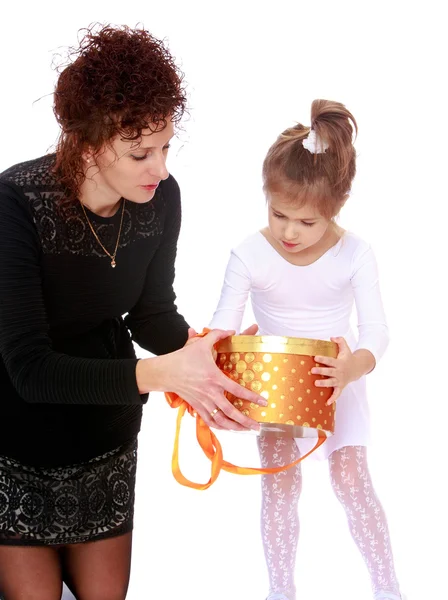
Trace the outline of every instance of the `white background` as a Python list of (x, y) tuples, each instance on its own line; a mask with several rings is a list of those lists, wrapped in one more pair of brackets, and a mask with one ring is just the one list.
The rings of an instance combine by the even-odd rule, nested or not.
[[(15, 3), (2, 11), (2, 32), (0, 37), (1, 115), (0, 169), (45, 153), (57, 139), (57, 129), (51, 107), (55, 74), (50, 65), (57, 48), (76, 43), (77, 30), (95, 21), (134, 26), (140, 22), (155, 35), (165, 39), (187, 76), (190, 111), (170, 158), (170, 167), (182, 188), (184, 217), (179, 246), (176, 287), (179, 308), (198, 330), (208, 323), (216, 304), (230, 247), (266, 223), (260, 173), (264, 154), (279, 132), (297, 120), (309, 125), (310, 104), (315, 97), (343, 101), (359, 121), (358, 172), (352, 196), (342, 214), (340, 224), (371, 241), (377, 254), (392, 340), (388, 353), (368, 382), (375, 440), (369, 456), (375, 486), (387, 511), (399, 577), (410, 600), (446, 597), (447, 502), (444, 495), (446, 466), (447, 390), (446, 248), (442, 242), (446, 228), (447, 96), (442, 84), (446, 76), (446, 36), (439, 2), (285, 1), (165, 2), (54, 2), (43, 0), (37, 3)], [(263, 600), (268, 590), (259, 532), (260, 479), (225, 474), (205, 493), (180, 487), (171, 476), (170, 463), (176, 415), (156, 393), (146, 407), (141, 435), (132, 579), (128, 599), (171, 598)], [(369, 580), (348, 533), (343, 512), (331, 492), (325, 463), (309, 462), (304, 465), (304, 490), (300, 505), (302, 528), (297, 570), (299, 598), (358, 600), (370, 597)], [(195, 448), (192, 420), (186, 417), (180, 458), (187, 476), (201, 480), (208, 479), (207, 464)], [(246, 465), (258, 464), (253, 435), (221, 434), (227, 458)]]

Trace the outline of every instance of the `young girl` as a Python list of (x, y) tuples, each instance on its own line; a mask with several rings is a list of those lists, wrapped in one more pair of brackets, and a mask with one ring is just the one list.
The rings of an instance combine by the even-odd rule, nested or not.
[[(337, 401), (335, 434), (321, 447), (321, 453), (328, 459), (332, 488), (346, 513), (350, 532), (368, 568), (375, 600), (399, 600), (401, 596), (395, 571), (386, 517), (372, 486), (366, 455), (366, 446), (369, 440), (369, 418), (364, 375), (372, 371), (388, 345), (388, 332), (380, 294), (375, 257), (369, 245), (357, 236), (340, 228), (334, 220), (347, 199), (355, 173), (356, 156), (352, 141), (356, 120), (341, 103), (317, 100), (312, 103), (311, 128), (299, 124), (284, 131), (270, 148), (263, 165), (263, 182), (269, 210), (268, 227), (252, 235), (231, 253), (219, 304), (210, 326), (239, 331), (249, 292), (260, 334), (334, 340), (339, 345), (337, 359), (317, 357), (313, 372), (327, 377), (316, 382), (317, 386), (335, 387), (329, 402)], [(295, 600), (294, 567), (299, 530), (297, 507), (302, 484), (301, 464), (289, 470), (262, 478), (262, 536), (270, 583), (269, 600)], [(263, 432), (258, 439), (262, 467), (273, 467), (288, 464), (303, 454), (305, 441), (276, 437)], [(358, 316), (358, 340), (351, 330), (349, 322), (354, 300)]]

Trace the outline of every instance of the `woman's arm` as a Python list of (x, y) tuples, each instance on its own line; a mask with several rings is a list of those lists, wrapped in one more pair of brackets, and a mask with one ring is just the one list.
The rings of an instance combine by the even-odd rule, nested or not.
[(162, 183), (162, 190), (166, 203), (166, 214), (163, 233), (161, 242), (148, 268), (144, 289), (137, 303), (125, 318), (125, 322), (131, 333), (133, 339), (138, 345), (156, 355), (165, 354), (179, 349), (185, 344), (188, 338), (188, 325), (183, 316), (178, 313), (175, 302), (176, 298), (173, 287), (175, 275), (175, 264), (177, 245), (181, 222), (181, 207), (179, 186), (172, 176)]
[(28, 403), (73, 404), (142, 404), (135, 377), (136, 359), (115, 360), (78, 358), (55, 352), (52, 348), (42, 289), (40, 258), (41, 248), (27, 201), (8, 186), (0, 184), (0, 353), (11, 381), (20, 396)]

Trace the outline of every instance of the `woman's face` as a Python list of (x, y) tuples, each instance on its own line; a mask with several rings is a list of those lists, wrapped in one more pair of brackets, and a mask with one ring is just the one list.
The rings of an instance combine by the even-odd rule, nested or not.
[(166, 165), (166, 160), (170, 141), (174, 135), (174, 123), (169, 119), (165, 128), (154, 133), (149, 129), (143, 130), (141, 138), (135, 141), (126, 140), (118, 136), (94, 159), (96, 165), (88, 167), (86, 174), (87, 178), (91, 177), (100, 188), (103, 196), (107, 196), (118, 201), (121, 197), (136, 203), (146, 203), (152, 199), (161, 180), (167, 179), (169, 175)]

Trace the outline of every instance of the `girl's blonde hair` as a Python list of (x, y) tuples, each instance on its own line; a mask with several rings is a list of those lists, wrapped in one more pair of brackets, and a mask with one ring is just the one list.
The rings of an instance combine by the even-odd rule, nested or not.
[[(356, 170), (356, 155), (353, 143), (353, 136), (357, 131), (357, 124), (354, 117), (341, 103), (325, 100), (314, 100), (311, 109), (311, 128), (300, 124), (285, 130), (277, 139), (269, 150), (263, 164), (263, 186), (265, 193), (279, 193), (291, 201), (300, 205), (310, 204), (316, 208), (320, 214), (329, 219), (334, 218), (339, 212), (351, 187)], [(313, 154), (302, 145), (312, 129), (316, 133), (318, 139), (329, 147), (325, 152)]]

